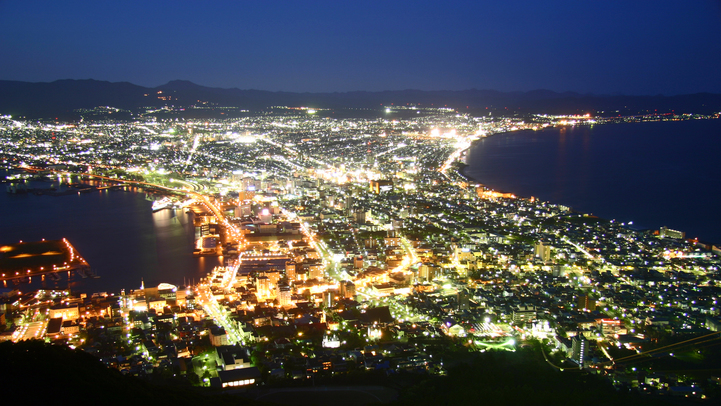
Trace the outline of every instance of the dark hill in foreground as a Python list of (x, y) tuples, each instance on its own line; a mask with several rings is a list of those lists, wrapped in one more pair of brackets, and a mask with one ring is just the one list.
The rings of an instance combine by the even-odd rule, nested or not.
[(707, 114), (721, 111), (721, 94), (702, 93), (672, 96), (657, 95), (653, 96), (594, 95), (569, 92), (559, 93), (547, 90), (538, 90), (527, 92), (501, 92), (493, 90), (432, 91), (411, 90), (368, 92), (363, 91), (324, 93), (303, 93), (214, 88), (178, 80), (153, 88), (144, 87), (125, 82), (112, 82), (89, 80), (60, 80), (48, 83), (37, 83), (14, 81), (0, 81), (0, 113), (35, 118), (73, 115), (73, 110), (109, 106), (136, 111), (144, 107), (181, 106), (187, 107), (193, 105), (235, 107), (256, 111), (266, 109), (272, 106), (302, 106), (337, 109), (352, 108), (368, 108), (377, 109), (382, 106), (415, 104), (424, 107), (448, 107), (475, 111), (488, 109), (496, 114), (531, 113), (566, 114), (589, 113), (607, 116), (670, 112)]
[[(446, 354), (454, 366), (449, 366), (447, 376), (434, 376), (412, 373), (386, 375), (379, 371), (345, 377), (336, 383), (345, 388), (359, 384), (382, 385), (399, 390), (401, 396), (388, 404), (399, 406), (443, 405), (447, 404), (530, 405), (576, 405), (583, 406), (668, 404), (665, 399), (615, 391), (607, 380), (584, 371), (560, 372), (548, 366), (541, 357), (540, 350), (528, 348), (515, 353), (502, 352), (481, 354), (475, 353)], [(149, 381), (123, 375), (116, 370), (108, 368), (94, 357), (81, 351), (48, 344), (41, 341), (27, 341), (19, 343), (0, 342), (1, 378), (6, 396), (32, 404), (119, 405), (137, 404), (178, 406), (211, 404), (220, 406), (270, 404), (251, 400), (257, 394), (230, 395), (207, 389), (191, 387), (187, 382), (170, 379)], [(294, 392), (295, 399), (284, 404), (314, 404), (314, 392)], [(333, 386), (328, 386), (326, 391), (333, 391)]]
[(6, 399), (15, 399), (31, 405), (131, 405), (130, 404), (187, 406), (204, 404), (225, 405), (255, 405), (259, 403), (242, 398), (205, 391), (195, 388), (184, 382), (166, 382), (161, 385), (123, 375), (117, 370), (108, 368), (93, 356), (78, 350), (72, 350), (66, 347), (47, 344), (40, 340), (13, 343), (8, 341), (0, 343), (0, 376)]

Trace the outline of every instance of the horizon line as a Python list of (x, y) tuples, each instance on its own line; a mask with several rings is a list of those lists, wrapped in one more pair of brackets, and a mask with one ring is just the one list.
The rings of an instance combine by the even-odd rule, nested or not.
[(333, 91), (304, 91), (270, 90), (255, 88), (225, 87), (203, 85), (186, 79), (172, 79), (165, 83), (154, 86), (147, 86), (134, 83), (126, 80), (116, 81), (88, 78), (84, 79), (64, 78), (50, 81), (35, 81), (4, 79), (0, 79), (0, 81), (36, 84), (50, 84), (58, 82), (66, 82), (73, 81), (80, 82), (85, 81), (102, 82), (114, 84), (128, 84), (149, 89), (155, 89), (169, 85), (174, 82), (181, 82), (204, 88), (213, 89), (270, 92), (268, 93), (317, 94), (354, 93), (374, 93), (397, 92), (425, 92), (429, 93), (438, 92), (467, 92), (471, 91), (484, 92), (493, 92), (509, 94), (518, 93), (548, 92), (560, 95), (566, 94), (570, 94), (578, 96), (605, 97), (615, 97), (619, 96), (628, 97), (669, 97), (704, 94), (721, 95), (721, 92), (703, 91), (688, 93), (666, 94), (662, 93), (650, 94), (629, 94), (617, 92), (611, 93), (606, 93), (580, 92), (572, 90), (559, 91), (546, 88), (537, 88), (529, 90), (501, 90), (489, 88), (480, 89), (476, 87), (457, 90), (447, 89), (426, 90), (417, 88), (374, 90), (355, 90)]

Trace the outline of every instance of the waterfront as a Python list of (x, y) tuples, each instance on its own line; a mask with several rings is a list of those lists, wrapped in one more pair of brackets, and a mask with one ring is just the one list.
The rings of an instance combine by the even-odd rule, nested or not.
[[(191, 215), (178, 210), (163, 210), (153, 213), (151, 209), (152, 202), (145, 198), (145, 192), (136, 188), (122, 188), (58, 196), (36, 195), (31, 193), (19, 194), (0, 193), (0, 204), (3, 208), (0, 220), (3, 228), (2, 243), (7, 244), (21, 241), (34, 241), (67, 238), (84, 257), (100, 279), (83, 279), (73, 275), (69, 286), (75, 290), (91, 292), (104, 291), (112, 292), (139, 288), (142, 278), (147, 286), (157, 286), (161, 281), (180, 285), (203, 277), (215, 266), (220, 264), (219, 257), (193, 257), (192, 252), (195, 232)], [(68, 278), (64, 273), (57, 286), (64, 289), (68, 283)], [(50, 188), (50, 182), (32, 182), (33, 187)], [(52, 285), (57, 283), (47, 280), (45, 284)]]
[(721, 192), (721, 181), (718, 176), (717, 158), (721, 153), (721, 145), (717, 138), (721, 131), (721, 120), (691, 120), (678, 122), (660, 122), (617, 124), (552, 128), (542, 131), (525, 131), (498, 135), (480, 140), (468, 151), (466, 174), (489, 187), (527, 197), (533, 196), (602, 217), (626, 222), (633, 221), (636, 226), (657, 229), (662, 226), (685, 231), (687, 237), (715, 243), (721, 242), (721, 217), (716, 203)]

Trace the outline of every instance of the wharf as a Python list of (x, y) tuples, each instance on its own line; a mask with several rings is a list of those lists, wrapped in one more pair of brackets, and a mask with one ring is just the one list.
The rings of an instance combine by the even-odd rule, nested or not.
[(7, 280), (24, 279), (35, 276), (75, 271), (80, 275), (93, 276), (88, 264), (66, 239), (35, 242), (21, 242), (17, 244), (4, 245), (0, 246), (0, 280)]
[(37, 195), (60, 196), (73, 195), (77, 194), (110, 189), (118, 189), (123, 187), (124, 185), (94, 186), (82, 184), (73, 184), (63, 190), (59, 190), (52, 188), (14, 188), (8, 187), (7, 193), (14, 194), (33, 194)]

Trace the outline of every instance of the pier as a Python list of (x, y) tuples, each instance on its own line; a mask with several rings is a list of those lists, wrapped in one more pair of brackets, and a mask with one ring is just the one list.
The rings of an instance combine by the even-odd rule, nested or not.
[(32, 277), (46, 275), (50, 278), (58, 277), (58, 272), (76, 272), (82, 277), (95, 277), (88, 264), (85, 260), (66, 239), (34, 242), (22, 242), (14, 244), (0, 246), (0, 280), (4, 281), (13, 280), (25, 280)]

